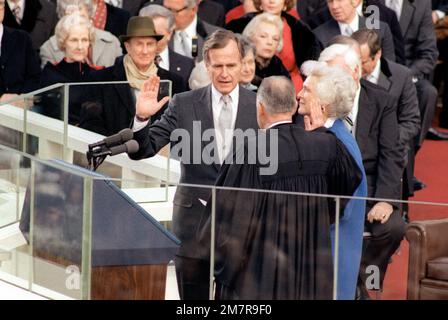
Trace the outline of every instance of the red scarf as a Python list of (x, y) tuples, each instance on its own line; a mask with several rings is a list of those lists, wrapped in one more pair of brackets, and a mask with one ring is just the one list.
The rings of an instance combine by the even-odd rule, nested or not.
[(93, 17), (93, 23), (94, 27), (99, 29), (104, 30), (105, 28), (107, 17), (107, 7), (104, 0), (99, 0), (97, 3), (97, 7)]

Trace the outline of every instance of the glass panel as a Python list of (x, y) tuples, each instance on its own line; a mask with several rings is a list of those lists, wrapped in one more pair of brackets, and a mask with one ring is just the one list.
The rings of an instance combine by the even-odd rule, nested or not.
[[(335, 218), (335, 203), (334, 198), (319, 197), (272, 191), (216, 190), (216, 218), (215, 222), (216, 234), (207, 233), (207, 227), (212, 225), (212, 217), (202, 228), (203, 241), (214, 236), (216, 244), (214, 256), (215, 266), (215, 297), (223, 299), (290, 299), (294, 300), (305, 299), (332, 299), (334, 280), (333, 275), (332, 246), (330, 226)], [(266, 182), (262, 187), (279, 188), (276, 182)], [(207, 204), (210, 209), (214, 204)]]

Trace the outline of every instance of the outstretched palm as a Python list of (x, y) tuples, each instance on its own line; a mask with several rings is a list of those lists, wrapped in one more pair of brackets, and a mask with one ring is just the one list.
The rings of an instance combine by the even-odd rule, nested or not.
[(136, 115), (141, 118), (149, 118), (160, 110), (165, 103), (169, 100), (169, 97), (164, 97), (159, 101), (157, 101), (158, 94), (160, 82), (160, 78), (155, 75), (151, 75), (143, 84), (140, 92), (137, 98), (136, 111)]

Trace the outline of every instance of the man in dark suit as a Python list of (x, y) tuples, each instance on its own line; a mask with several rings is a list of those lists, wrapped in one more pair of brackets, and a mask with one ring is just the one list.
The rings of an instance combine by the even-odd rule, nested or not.
[[(297, 11), (301, 19), (302, 20), (307, 23), (312, 20), (313, 16), (317, 13), (321, 11), (323, 9), (327, 8), (326, 1), (318, 0), (298, 0), (297, 3)], [(318, 26), (309, 24), (310, 28), (314, 28)]]
[[(405, 64), (404, 41), (398, 20), (394, 11), (390, 9), (378, 0), (360, 0), (356, 8), (359, 15), (368, 18), (373, 18), (372, 14), (375, 14), (375, 12), (366, 11), (369, 6), (373, 6), (378, 9), (379, 20), (385, 23), (389, 26), (393, 38), (396, 61), (401, 64)], [(304, 21), (309, 25), (311, 29), (315, 29), (322, 24), (330, 20), (332, 17), (325, 1), (322, 1), (324, 7), (320, 9), (311, 16), (307, 17)]]
[(198, 0), (154, 0), (153, 4), (161, 4), (173, 13), (175, 17), (175, 22), (176, 26), (174, 35), (169, 43), (169, 48), (180, 54), (193, 59), (197, 62), (202, 61), (202, 50), (205, 39), (219, 28), (200, 19), (197, 14), (199, 9)]
[(3, 24), (11, 28), (19, 29), (25, 31), (30, 35), (34, 49), (38, 51), (42, 44), (50, 38), (54, 34), (54, 30), (58, 19), (56, 12), (56, 8), (54, 4), (45, 0), (18, 0), (14, 1), (9, 1), (5, 2), (5, 15)]
[(397, 117), (399, 129), (399, 140), (405, 152), (404, 156), (406, 166), (403, 178), (403, 197), (406, 199), (413, 194), (413, 185), (412, 180), (413, 174), (414, 158), (413, 141), (420, 131), (420, 112), (418, 108), (418, 102), (416, 88), (412, 81), (412, 73), (408, 68), (386, 59), (382, 58), (378, 35), (372, 30), (363, 29), (354, 33), (352, 37), (360, 44), (363, 75), (368, 81), (378, 85), (386, 90), (396, 99), (397, 105)]
[[(428, 81), (435, 67), (437, 60), (438, 52), (432, 17), (431, 0), (403, 0), (401, 7), (395, 8), (405, 42), (406, 66), (411, 69), (414, 81), (417, 89), (422, 125), (418, 139), (416, 139), (416, 151), (418, 151), (422, 144), (431, 125), (435, 111), (437, 96), (437, 91), (433, 85)], [(389, 0), (384, 3), (392, 8), (392, 4)]]
[(212, 25), (220, 27), (224, 27), (225, 23), (225, 11), (224, 7), (220, 4), (211, 0), (199, 0), (198, 16), (201, 19)]
[[(209, 86), (174, 96), (160, 121), (150, 124), (148, 120), (165, 103), (166, 99), (157, 102), (158, 78), (152, 78), (145, 83), (137, 102), (134, 126), (134, 137), (140, 145), (139, 152), (131, 156), (134, 160), (154, 156), (162, 147), (171, 142), (172, 150), (186, 144), (181, 134), (181, 141), (176, 133), (188, 133), (190, 142), (184, 147), (189, 150), (182, 150), (180, 183), (207, 185), (214, 185), (223, 160), (232, 150), (232, 137), (236, 129), (254, 129), (258, 127), (256, 117), (256, 98), (254, 93), (238, 86), (240, 76), (243, 52), (239, 40), (231, 31), (218, 30), (205, 42), (204, 59), (212, 82)], [(182, 243), (178, 254), (175, 260), (178, 285), (181, 299), (207, 299), (209, 292), (209, 264), (201, 260), (201, 251), (197, 243), (197, 229), (206, 204), (211, 194), (210, 189), (179, 186), (174, 197), (173, 230)], [(215, 136), (213, 142), (205, 141), (199, 142), (200, 150), (192, 150), (199, 143), (190, 139), (211, 130)], [(215, 151), (214, 158), (200, 157), (199, 162), (189, 158), (190, 150), (199, 155), (210, 154), (210, 143)], [(174, 141), (169, 140), (176, 135)]]
[[(106, 2), (107, 14), (106, 22), (104, 30), (108, 31), (117, 37), (121, 35), (126, 33), (126, 28), (129, 20), (131, 16), (129, 12), (120, 8), (115, 7), (107, 3)], [(98, 2), (97, 0), (93, 2)]]
[(239, 0), (213, 0), (213, 1), (218, 3), (222, 5), (224, 7), (225, 11), (225, 13), (229, 12), (232, 9), (240, 5), (241, 3), (241, 1)]
[[(356, 8), (358, 4), (358, 0), (342, 0), (338, 1), (329, 1), (328, 6), (332, 19), (326, 22), (315, 29), (313, 31), (325, 48), (333, 38), (338, 35), (342, 35), (351, 36), (352, 33), (362, 28), (366, 28), (368, 23), (366, 18), (358, 15)], [(381, 40), (383, 55), (391, 60), (395, 61), (395, 50), (392, 35), (389, 27), (386, 23), (379, 21), (380, 24), (378, 32)]]
[(130, 16), (134, 16), (138, 15), (139, 10), (144, 6), (147, 1), (148, 0), (123, 0), (122, 5), (122, 9), (126, 10), (132, 15)]
[(166, 70), (168, 70), (181, 76), (184, 81), (186, 87), (188, 87), (188, 83), (190, 75), (195, 65), (194, 60), (179, 54), (168, 48), (168, 44), (173, 34), (175, 26), (174, 21), (174, 17), (171, 11), (160, 5), (150, 5), (152, 6), (147, 6), (141, 9), (139, 15), (142, 16), (147, 16), (153, 19), (156, 32), (164, 36), (165, 37), (158, 41), (158, 46), (156, 60), (158, 66)]
[(28, 34), (21, 30), (17, 30), (2, 25), (5, 11), (5, 0), (0, 0), (0, 29), (2, 29), (1, 35), (0, 56), (0, 102), (5, 102), (23, 93), (27, 93), (38, 89), (39, 85), (39, 80), (41, 71), (37, 55), (32, 46), (31, 40)]
[[(129, 21), (128, 33), (119, 37), (126, 47), (128, 53), (121, 57), (117, 58), (113, 66), (96, 72), (91, 77), (93, 81), (101, 82), (110, 81), (129, 81), (129, 84), (116, 84), (94, 85), (84, 105), (84, 110), (81, 114), (80, 127), (105, 135), (112, 135), (125, 128), (129, 128), (135, 115), (135, 106), (136, 96), (141, 89), (142, 82), (148, 78), (149, 74), (153, 74), (164, 80), (170, 80), (172, 84), (172, 93), (179, 93), (187, 90), (180, 76), (155, 66), (154, 61), (158, 41), (163, 36), (156, 33), (151, 19), (147, 17), (132, 17)], [(153, 121), (157, 120), (163, 112), (163, 110), (153, 116)]]
[[(337, 44), (326, 48), (321, 54), (319, 61), (324, 61), (331, 65), (338, 65), (350, 72), (355, 80), (359, 85), (359, 98), (355, 98), (355, 102), (347, 125), (355, 137), (361, 152), (367, 178), (368, 190), (368, 196), (373, 198), (390, 199), (400, 199), (400, 181), (403, 171), (403, 150), (398, 142), (399, 132), (395, 99), (380, 87), (360, 78), (361, 72), (361, 65), (359, 47), (355, 41), (354, 46)], [(381, 201), (368, 201), (365, 228), (373, 235), (363, 251), (360, 273), (362, 280), (366, 279), (366, 266), (374, 265), (378, 267), (380, 272), (380, 284), (382, 284), (389, 260), (399, 246), (404, 235), (404, 222), (399, 213), (397, 204)]]

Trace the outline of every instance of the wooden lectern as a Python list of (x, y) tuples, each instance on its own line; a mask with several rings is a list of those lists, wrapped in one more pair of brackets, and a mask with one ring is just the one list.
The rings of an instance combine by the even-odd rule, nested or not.
[[(72, 265), (82, 266), (83, 193), (83, 177), (62, 170), (68, 167), (79, 172), (94, 176), (92, 200), (92, 219), (91, 286), (90, 290), (92, 299), (164, 299), (168, 263), (173, 259), (178, 249), (180, 242), (158, 222), (110, 181), (102, 180), (103, 176), (61, 161), (53, 161), (59, 168), (38, 164), (36, 169), (34, 207), (33, 255), (40, 258), (64, 267)], [(20, 228), (25, 237), (29, 241), (30, 203), (30, 188), (28, 188), (21, 220)]]

